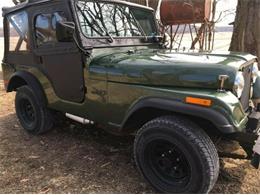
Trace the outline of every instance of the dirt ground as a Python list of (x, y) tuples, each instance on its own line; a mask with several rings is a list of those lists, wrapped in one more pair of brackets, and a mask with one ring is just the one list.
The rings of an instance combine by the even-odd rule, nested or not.
[[(4, 93), (3, 86), (0, 77), (0, 187), (0, 193), (152, 193), (154, 192), (151, 188), (138, 174), (132, 159), (132, 138), (121, 138), (110, 135), (101, 130), (84, 127), (66, 120), (59, 122), (58, 126), (51, 132), (45, 135), (36, 137), (28, 135), (21, 127), (16, 117), (13, 104), (14, 94), (8, 94)], [(260, 171), (257, 171), (250, 166), (249, 161), (243, 160), (221, 159), (222, 165), (219, 179), (212, 193), (260, 193)]]

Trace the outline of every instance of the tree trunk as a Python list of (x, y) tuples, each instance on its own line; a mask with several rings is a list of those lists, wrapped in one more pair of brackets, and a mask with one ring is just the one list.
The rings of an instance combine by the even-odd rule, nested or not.
[(254, 55), (257, 55), (259, 59), (260, 57), (260, 0), (238, 0), (238, 3), (236, 17), (235, 21), (233, 34), (231, 43), (230, 47), (230, 51), (235, 51), (248, 52)]

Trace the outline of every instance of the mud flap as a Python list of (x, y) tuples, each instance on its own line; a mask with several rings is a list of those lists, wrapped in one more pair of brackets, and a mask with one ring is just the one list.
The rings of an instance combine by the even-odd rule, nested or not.
[(257, 170), (260, 166), (260, 135), (257, 140), (253, 149), (254, 153), (253, 158), (251, 162), (252, 166), (254, 166)]

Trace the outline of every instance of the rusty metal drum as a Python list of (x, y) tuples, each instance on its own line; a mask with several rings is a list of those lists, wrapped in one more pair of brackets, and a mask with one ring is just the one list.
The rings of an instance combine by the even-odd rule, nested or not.
[(201, 23), (210, 18), (212, 0), (163, 0), (161, 6), (160, 10), (161, 18), (163, 25), (173, 25), (184, 24)]

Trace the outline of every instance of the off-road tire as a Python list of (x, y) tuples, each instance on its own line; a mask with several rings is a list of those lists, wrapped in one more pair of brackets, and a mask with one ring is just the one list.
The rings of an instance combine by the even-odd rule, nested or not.
[(51, 111), (50, 111), (42, 100), (36, 94), (33, 90), (33, 89), (28, 86), (23, 86), (19, 88), (18, 88), (15, 99), (15, 105), (16, 113), (22, 127), (29, 133), (35, 135), (37, 135), (45, 133), (50, 130), (53, 126), (53, 119)]
[[(147, 182), (151, 184), (158, 192), (163, 193), (207, 193), (211, 191), (217, 180), (219, 173), (219, 157), (215, 146), (207, 134), (202, 129), (186, 118), (174, 116), (165, 116), (163, 117), (157, 118), (145, 124), (138, 132), (135, 139), (134, 148), (134, 153), (135, 161), (139, 170)], [(190, 172), (185, 180), (169, 181), (166, 178), (158, 176), (159, 169), (152, 167), (148, 153), (154, 153), (150, 151), (153, 149), (151, 143), (156, 143), (156, 140), (168, 142), (177, 147), (172, 151), (181, 151), (183, 156), (182, 159), (186, 159), (182, 164), (186, 164)], [(185, 181), (187, 182), (180, 183), (180, 181)], [(164, 157), (165, 159), (165, 153), (163, 153)], [(170, 155), (167, 152), (166, 155)], [(168, 174), (172, 172), (170, 170)], [(157, 167), (162, 165), (159, 164)]]

